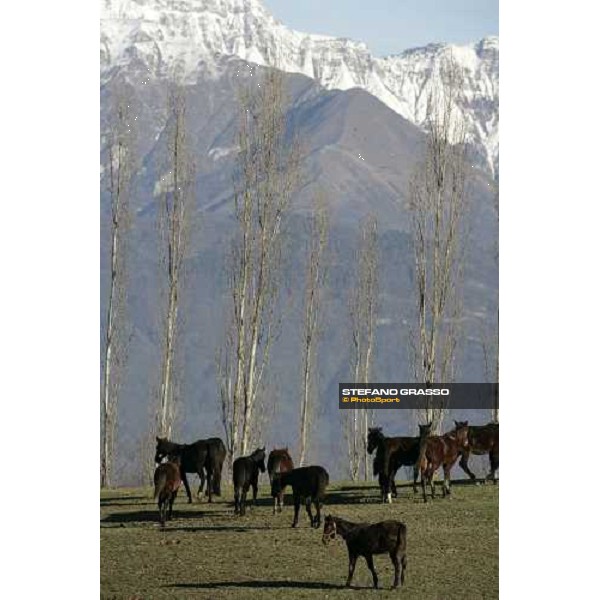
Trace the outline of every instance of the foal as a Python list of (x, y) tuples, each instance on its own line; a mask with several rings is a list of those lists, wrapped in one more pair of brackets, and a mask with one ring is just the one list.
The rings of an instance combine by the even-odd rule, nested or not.
[(172, 508), (179, 488), (182, 482), (180, 470), (180, 457), (176, 456), (171, 462), (162, 463), (155, 469), (154, 480), (155, 489), (154, 494), (154, 500), (158, 499), (159, 519), (162, 526), (164, 526), (167, 515), (167, 503), (169, 508), (168, 513), (168, 519), (172, 519)]
[(427, 502), (426, 489), (426, 483), (430, 483), (432, 500), (435, 494), (433, 475), (440, 466), (444, 469), (443, 496), (450, 496), (450, 471), (460, 455), (468, 448), (468, 422), (456, 422), (455, 429), (441, 436), (422, 437), (419, 461), (419, 465), (421, 476), (421, 484), (424, 502)]
[[(346, 586), (350, 587), (358, 557), (363, 555), (372, 574), (374, 588), (378, 588), (378, 580), (373, 561), (373, 555), (388, 553), (394, 565), (395, 574), (392, 589), (396, 588), (404, 583), (405, 574), (407, 566), (406, 547), (407, 528), (402, 522), (390, 520), (373, 524), (353, 523), (340, 518), (327, 515), (325, 519), (322, 541), (326, 544), (335, 538), (338, 532), (346, 542), (349, 556), (349, 571)], [(400, 563), (403, 569), (400, 574)]]

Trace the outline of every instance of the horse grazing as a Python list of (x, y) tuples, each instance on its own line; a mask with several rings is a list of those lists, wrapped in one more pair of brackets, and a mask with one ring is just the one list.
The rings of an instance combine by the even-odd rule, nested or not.
[[(267, 468), (271, 485), (273, 484), (273, 479), (276, 474), (290, 471), (294, 468), (294, 464), (287, 447), (283, 449), (274, 449), (269, 454), (267, 464)], [(273, 515), (277, 509), (280, 513), (282, 511), (283, 501), (283, 491), (280, 491), (274, 498)]]
[(154, 499), (158, 500), (159, 518), (161, 525), (164, 526), (167, 515), (167, 503), (168, 505), (168, 518), (171, 519), (172, 515), (172, 507), (181, 483), (180, 464), (180, 460), (177, 456), (173, 461), (160, 464), (156, 469), (154, 475), (154, 483), (155, 487), (154, 494)]
[[(373, 555), (388, 553), (393, 563), (395, 572), (392, 589), (396, 588), (404, 583), (407, 564), (407, 528), (402, 522), (392, 520), (384, 521), (373, 524), (353, 523), (340, 518), (329, 515), (325, 517), (322, 541), (326, 544), (335, 538), (338, 533), (346, 542), (349, 558), (349, 568), (346, 586), (350, 587), (358, 557), (363, 555), (372, 574), (374, 588), (378, 588), (378, 580), (373, 561)], [(402, 568), (400, 573), (400, 564)]]
[[(458, 457), (468, 445), (468, 421), (456, 423), (455, 429), (441, 436), (430, 436), (422, 435), (419, 462), (423, 499), (427, 503), (426, 488), (426, 483), (430, 483), (432, 499), (435, 495), (433, 476), (434, 472), (441, 466), (444, 471), (443, 496), (450, 495), (450, 472)], [(423, 428), (427, 426), (419, 426)]]
[[(390, 504), (392, 496), (397, 497), (397, 492), (394, 479), (399, 468), (403, 466), (413, 466), (413, 492), (417, 493), (418, 466), (417, 464), (420, 452), (420, 437), (385, 437), (380, 427), (369, 428), (367, 439), (367, 450), (371, 455), (376, 448), (377, 450), (373, 463), (374, 475), (378, 475), (383, 503), (386, 499)], [(428, 435), (428, 429), (424, 435)]]
[[(472, 480), (476, 479), (475, 474), (471, 472), (468, 466), (469, 454), (480, 455), (488, 454), (490, 463), (490, 472), (486, 477), (496, 483), (496, 472), (499, 466), (499, 423), (489, 423), (483, 426), (474, 426), (470, 425), (468, 429), (468, 447), (463, 450), (459, 464), (462, 469)], [(456, 420), (454, 425), (459, 426)]]
[(189, 484), (187, 480), (186, 473), (197, 473), (201, 481), (201, 485), (197, 495), (201, 494), (204, 481), (204, 476), (203, 471), (206, 470), (207, 478), (207, 487), (209, 502), (212, 502), (212, 495), (213, 487), (212, 483), (213, 467), (213, 462), (211, 459), (211, 445), (205, 440), (199, 440), (191, 444), (180, 444), (172, 442), (164, 438), (156, 437), (157, 442), (155, 458), (155, 463), (159, 464), (165, 456), (171, 459), (179, 455), (181, 465), (180, 469), (181, 473), (181, 478), (185, 487), (188, 499), (188, 503), (192, 503), (192, 498)]
[[(293, 491), (294, 509), (294, 519), (291, 527), (297, 527), (299, 514), (300, 504), (304, 499), (307, 511), (312, 527), (319, 528), (321, 523), (320, 508), (320, 502), (324, 499), (326, 487), (329, 483), (329, 476), (326, 470), (320, 466), (308, 466), (294, 469), (290, 471), (274, 475), (271, 487), (271, 493), (273, 497), (283, 493), (286, 486), (291, 485)], [(317, 513), (313, 519), (311, 508), (311, 501), (315, 504)]]
[(253, 490), (253, 502), (256, 503), (258, 488), (258, 482), (259, 472), (265, 472), (265, 447), (256, 449), (249, 457), (240, 457), (235, 460), (233, 464), (233, 476), (235, 507), (235, 514), (245, 515), (246, 498), (249, 487), (252, 486)]

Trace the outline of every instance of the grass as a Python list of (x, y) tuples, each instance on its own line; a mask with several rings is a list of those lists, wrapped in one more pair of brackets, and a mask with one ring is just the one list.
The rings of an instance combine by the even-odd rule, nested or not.
[(352, 591), (344, 587), (348, 564), (345, 542), (336, 540), (326, 547), (321, 542), (322, 531), (309, 528), (306, 510), (302, 509), (299, 528), (291, 529), (293, 509), (289, 495), (282, 513), (273, 515), (267, 484), (262, 484), (257, 505), (249, 508), (245, 517), (234, 516), (231, 488), (225, 487), (223, 496), (212, 504), (197, 501), (189, 505), (182, 487), (174, 508), (174, 517), (162, 530), (157, 523), (158, 512), (150, 489), (111, 490), (101, 493), (101, 597), (105, 599), (197, 598), (216, 600), (238, 600), (270, 598), (301, 599), (395, 598), (460, 599), (498, 598), (498, 485), (453, 485), (452, 499), (442, 499), (441, 494), (432, 502), (424, 504), (420, 495), (414, 497), (409, 487), (399, 487), (399, 497), (391, 506), (380, 504), (375, 484), (341, 483), (330, 484), (324, 514), (331, 513), (351, 520), (372, 522), (396, 518), (407, 524), (408, 565), (405, 585), (399, 590), (390, 590), (393, 577), (393, 567), (388, 555), (375, 556), (375, 565), (382, 589), (373, 591), (371, 575), (362, 557), (357, 564)]

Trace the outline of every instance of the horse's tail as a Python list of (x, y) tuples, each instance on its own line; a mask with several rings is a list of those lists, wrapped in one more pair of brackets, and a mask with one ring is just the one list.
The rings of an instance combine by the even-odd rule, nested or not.
[(329, 484), (329, 474), (324, 468), (321, 474), (322, 476), (318, 478), (318, 488), (319, 486), (318, 493), (319, 497), (324, 498), (325, 496), (326, 488)]
[(397, 542), (397, 547), (401, 553), (405, 553), (406, 551), (407, 529), (406, 525), (403, 523), (398, 523)]
[(165, 471), (161, 469), (155, 477), (155, 482), (154, 497), (155, 501), (159, 497), (160, 493), (164, 490), (167, 484), (167, 475)]
[(421, 430), (419, 437), (419, 447), (418, 458), (416, 464), (416, 466), (420, 469), (427, 465), (426, 464), (428, 459), (427, 456), (427, 452), (428, 442), (430, 437), (431, 427), (431, 423), (427, 426), (419, 426)]

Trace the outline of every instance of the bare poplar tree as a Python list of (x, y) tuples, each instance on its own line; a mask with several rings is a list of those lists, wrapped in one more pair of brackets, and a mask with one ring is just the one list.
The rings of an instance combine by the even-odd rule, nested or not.
[(299, 149), (295, 140), (286, 135), (285, 102), (282, 73), (270, 69), (260, 78), (252, 77), (253, 87), (241, 93), (238, 138), (237, 170), (234, 191), (236, 230), (229, 265), (230, 314), (226, 322), (224, 349), (218, 353), (218, 372), (223, 424), (227, 441), (230, 460), (248, 451), (257, 431), (256, 401), (270, 357), (270, 350), (277, 326), (277, 302), (280, 284), (282, 243), (282, 223), (288, 212), (291, 198), (299, 183)]
[(102, 353), (101, 410), (101, 487), (108, 487), (112, 485), (115, 440), (119, 387), (122, 376), (128, 339), (125, 322), (126, 291), (125, 252), (126, 237), (130, 222), (129, 207), (134, 169), (134, 140), (132, 98), (124, 92), (118, 91), (114, 94), (109, 111), (108, 136), (106, 142), (104, 174), (110, 202), (110, 221), (109, 232), (110, 240), (108, 260), (110, 266), (108, 288), (108, 292)]
[(308, 221), (308, 245), (304, 302), (304, 319), (302, 335), (302, 395), (300, 417), (300, 443), (299, 462), (300, 466), (304, 465), (306, 456), (307, 441), (312, 423), (313, 402), (310, 401), (315, 395), (316, 352), (320, 328), (321, 317), (320, 313), (322, 291), (324, 287), (326, 278), (326, 267), (324, 261), (324, 251), (327, 243), (329, 226), (329, 214), (322, 195), (318, 195), (315, 199), (314, 211)]
[[(497, 309), (494, 332), (490, 335), (486, 335), (485, 331), (482, 332), (482, 350), (484, 362), (484, 368), (486, 380), (491, 383), (499, 383), (499, 311)], [(495, 423), (499, 423), (499, 402), (498, 391), (496, 390), (493, 400), (493, 406), (491, 412), (491, 420)], [(494, 199), (494, 207), (497, 219), (499, 217), (499, 195), (497, 187)], [(497, 241), (494, 246), (494, 258), (498, 266), (499, 256)]]
[[(356, 261), (358, 268), (356, 282), (351, 295), (349, 304), (352, 335), (352, 369), (355, 382), (369, 383), (375, 337), (375, 331), (378, 303), (378, 266), (379, 262), (377, 246), (377, 221), (373, 215), (369, 215), (362, 223), (360, 229), (360, 242), (357, 248)], [(346, 411), (345, 427), (350, 467), (350, 475), (353, 480), (359, 479), (361, 463), (363, 466), (363, 475), (365, 480), (369, 478), (367, 443), (368, 429), (372, 421), (373, 411), (366, 408)]]
[[(451, 58), (441, 69), (437, 84), (428, 99), (428, 113), (426, 123), (426, 155), (415, 170), (409, 192), (409, 209), (411, 217), (414, 254), (415, 261), (417, 328), (412, 332), (413, 364), (415, 380), (427, 386), (452, 382), (454, 378), (454, 364), (459, 336), (459, 324), (462, 310), (461, 291), (465, 238), (465, 229), (468, 207), (466, 189), (467, 165), (464, 121), (456, 107), (456, 99), (461, 83), (460, 69)], [(418, 414), (419, 420), (433, 423), (433, 431), (439, 430), (445, 412), (444, 408), (430, 404)]]
[(195, 171), (187, 130), (185, 91), (181, 86), (175, 85), (169, 94), (168, 117), (166, 128), (167, 150), (167, 171), (161, 181), (161, 203), (159, 217), (159, 228), (161, 240), (161, 262), (166, 274), (167, 307), (162, 324), (163, 334), (161, 356), (161, 379), (159, 391), (159, 404), (157, 418), (157, 428), (159, 435), (170, 437), (176, 412), (176, 397), (177, 375), (175, 364), (175, 352), (178, 333), (180, 296), (182, 291), (183, 263), (188, 236), (194, 191)]

